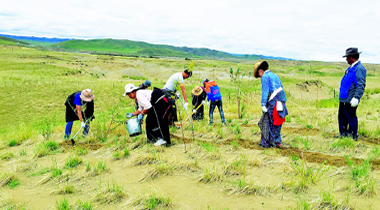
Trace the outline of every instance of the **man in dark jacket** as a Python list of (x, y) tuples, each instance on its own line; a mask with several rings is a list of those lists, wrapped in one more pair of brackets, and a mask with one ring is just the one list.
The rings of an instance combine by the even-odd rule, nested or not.
[(93, 101), (95, 97), (90, 89), (86, 89), (82, 91), (77, 91), (70, 95), (68, 97), (65, 103), (66, 109), (66, 125), (65, 134), (64, 138), (68, 140), (72, 130), (73, 122), (77, 120), (81, 121), (81, 126), (84, 130), (83, 131), (83, 135), (87, 135), (89, 131), (89, 126), (88, 124), (90, 120), (94, 119), (93, 115), (94, 109), (94, 101)]
[(196, 86), (195, 86), (192, 91), (192, 100), (193, 110), (192, 119), (195, 120), (203, 120), (204, 116), (204, 106), (206, 97), (206, 93), (204, 89), (204, 87)]
[(342, 57), (346, 57), (346, 61), (350, 66), (346, 71), (341, 81), (339, 100), (340, 101), (338, 115), (339, 129), (340, 135), (334, 137), (352, 137), (356, 142), (358, 138), (357, 132), (358, 128), (358, 120), (356, 115), (356, 111), (361, 98), (364, 92), (366, 84), (366, 70), (359, 60), (359, 54), (362, 52), (358, 52), (358, 48), (348, 48), (345, 55)]

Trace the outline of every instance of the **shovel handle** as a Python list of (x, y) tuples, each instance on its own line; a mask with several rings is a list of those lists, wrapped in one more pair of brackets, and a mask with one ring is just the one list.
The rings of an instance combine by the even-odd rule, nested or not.
[[(195, 110), (196, 112), (203, 104), (202, 103), (199, 105), (198, 106)], [(189, 120), (189, 118), (188, 118), (181, 124), (183, 124)], [(191, 117), (195, 112), (191, 112), (193, 113), (189, 116)]]

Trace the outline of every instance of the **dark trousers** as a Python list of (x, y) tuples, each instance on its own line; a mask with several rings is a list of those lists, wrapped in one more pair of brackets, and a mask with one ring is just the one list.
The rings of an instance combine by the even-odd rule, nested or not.
[[(205, 106), (201, 105), (192, 116), (192, 119), (195, 120), (203, 120), (204, 118), (204, 107)], [(198, 103), (195, 107), (194, 105), (195, 108), (199, 106)]]
[(146, 123), (146, 132), (149, 143), (153, 143), (160, 138), (166, 141), (168, 146), (171, 144), (169, 128), (169, 121), (168, 119), (169, 115), (172, 111), (172, 107), (168, 97), (162, 97), (164, 94), (161, 89), (155, 88), (152, 94), (151, 100), (152, 106), (149, 110), (147, 114)]
[(340, 102), (339, 107), (338, 115), (339, 129), (340, 135), (346, 137), (350, 136), (354, 138), (357, 138), (358, 123), (358, 120), (356, 114), (357, 107), (351, 107), (351, 103), (346, 103)]
[(169, 128), (168, 120), (167, 117), (163, 117), (163, 114), (161, 110), (155, 109), (158, 107), (152, 107), (148, 112), (146, 120), (146, 132), (148, 140), (149, 143), (153, 143), (157, 141), (159, 137), (167, 142), (167, 144), (171, 144)]
[(173, 125), (175, 124), (173, 123), (178, 121), (176, 103), (176, 98), (175, 93), (167, 89), (162, 89), (162, 91), (165, 95), (171, 105), (171, 112), (170, 112), (168, 117), (169, 125)]
[(221, 119), (223, 124), (224, 123), (225, 123), (224, 113), (223, 111), (222, 104), (222, 100), (215, 100), (210, 103), (209, 116), (210, 120), (210, 124), (214, 123), (213, 122), (213, 113), (216, 107), (217, 106), (219, 110)]

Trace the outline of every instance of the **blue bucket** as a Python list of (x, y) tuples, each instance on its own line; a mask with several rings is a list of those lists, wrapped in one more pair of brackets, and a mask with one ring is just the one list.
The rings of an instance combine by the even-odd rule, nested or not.
[(141, 125), (137, 119), (138, 118), (132, 118), (126, 121), (125, 122), (126, 128), (128, 132), (130, 137), (136, 136), (141, 134), (142, 132)]

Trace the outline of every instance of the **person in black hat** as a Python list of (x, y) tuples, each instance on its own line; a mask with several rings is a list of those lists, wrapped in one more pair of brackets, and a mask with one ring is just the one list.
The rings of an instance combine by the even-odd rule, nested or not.
[(171, 97), (170, 101), (173, 107), (171, 115), (169, 118), (169, 124), (174, 126), (174, 122), (178, 121), (177, 116), (177, 111), (175, 103), (175, 99), (171, 98), (174, 97), (177, 93), (177, 97), (178, 99), (179, 92), (177, 92), (177, 87), (179, 86), (181, 90), (184, 101), (183, 107), (186, 111), (188, 107), (188, 101), (187, 96), (185, 90), (184, 79), (186, 79), (192, 76), (192, 70), (190, 69), (186, 69), (182, 72), (179, 72), (174, 74), (168, 79), (166, 83), (162, 89), (165, 92), (166, 96)]
[(346, 70), (341, 82), (339, 98), (339, 108), (338, 115), (339, 131), (340, 135), (334, 137), (338, 138), (341, 137), (352, 137), (356, 142), (358, 138), (357, 132), (358, 128), (358, 120), (356, 115), (356, 111), (361, 98), (364, 92), (366, 84), (366, 70), (359, 60), (359, 53), (358, 48), (348, 48), (345, 55), (347, 63), (351, 66)]
[(285, 117), (289, 114), (286, 105), (286, 95), (281, 81), (278, 75), (269, 70), (269, 65), (267, 61), (262, 61), (254, 63), (254, 78), (261, 78), (261, 87), (262, 91), (261, 100), (262, 116), (258, 124), (261, 130), (261, 141), (260, 146), (263, 148), (275, 147), (280, 148), (282, 143), (281, 132), (282, 125), (285, 121)]

